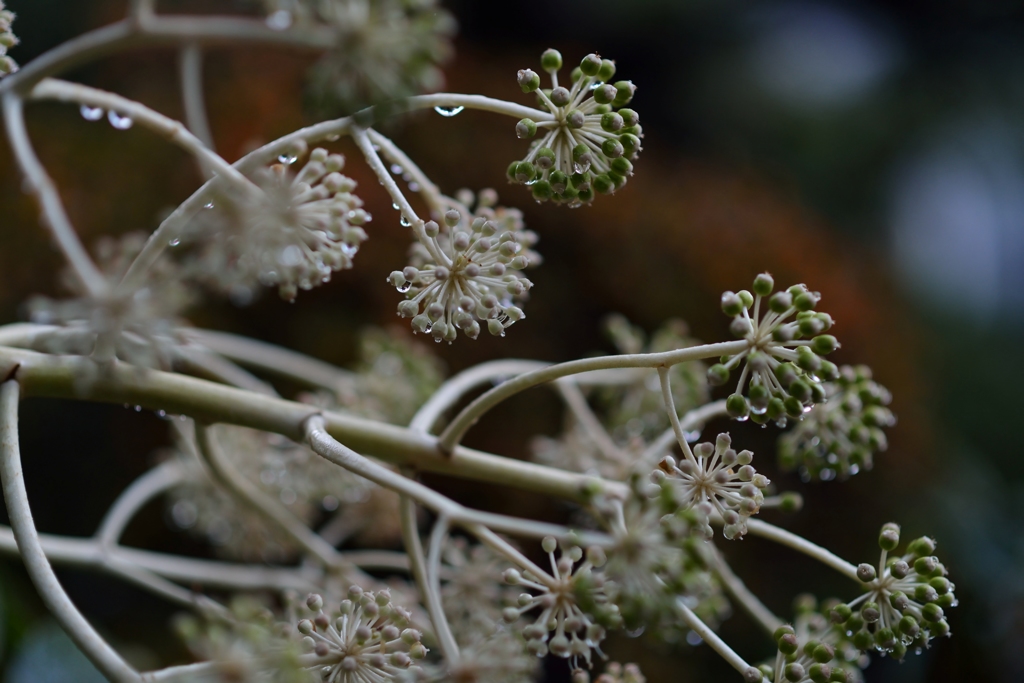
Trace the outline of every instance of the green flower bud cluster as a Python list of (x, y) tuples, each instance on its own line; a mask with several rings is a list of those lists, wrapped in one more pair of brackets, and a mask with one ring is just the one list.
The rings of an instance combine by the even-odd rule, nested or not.
[(562, 66), (562, 55), (551, 48), (542, 54), (541, 67), (551, 76), (551, 89), (541, 89), (541, 77), (529, 68), (519, 71), (517, 81), (525, 93), (536, 93), (539, 105), (551, 114), (553, 118), (536, 121), (525, 117), (516, 126), (517, 137), (524, 139), (539, 138), (533, 142), (526, 157), (509, 165), (507, 175), (512, 183), (528, 184), (536, 201), (551, 201), (577, 206), (591, 202), (596, 194), (609, 194), (622, 187), (633, 173), (633, 163), (641, 149), (642, 132), (637, 113), (625, 106), (632, 100), (635, 86), (629, 81), (610, 82), (615, 72), (614, 62), (589, 53), (571, 73), (568, 87), (559, 84), (558, 73)]
[(934, 555), (935, 541), (928, 537), (921, 537), (911, 542), (902, 556), (888, 556), (900, 543), (900, 527), (890, 522), (883, 526), (879, 538), (881, 557), (877, 570), (870, 564), (860, 564), (857, 572), (866, 589), (865, 594), (850, 602), (833, 607), (830, 619), (850, 634), (853, 645), (864, 651), (877, 650), (901, 661), (910, 647), (918, 652), (934, 638), (950, 634), (944, 611), (957, 605), (953, 583), (946, 578), (946, 568)]
[(363, 201), (353, 193), (357, 182), (340, 173), (345, 163), (344, 157), (321, 148), (312, 150), (306, 163), (297, 174), (289, 169), (306, 151), (305, 143), (298, 143), (273, 165), (254, 172), (252, 179), (260, 191), (255, 193), (234, 192), (213, 203), (197, 217), (188, 240), (198, 244), (198, 252), (188, 266), (196, 278), (226, 291), (237, 301), (247, 301), (256, 283), (277, 287), (282, 298), (293, 301), (300, 289), (307, 290), (329, 281), (333, 272), (352, 268), (354, 258), (367, 235), (363, 227), (372, 218), (362, 207)]
[(538, 594), (524, 593), (519, 596), (516, 607), (506, 607), (502, 614), (507, 623), (516, 623), (524, 614), (540, 610), (536, 619), (522, 629), (529, 651), (538, 656), (550, 654), (571, 660), (574, 664), (581, 658), (590, 664), (593, 649), (599, 650), (607, 629), (621, 627), (622, 621), (618, 608), (610, 598), (605, 574), (599, 570), (608, 559), (602, 549), (594, 547), (584, 552), (580, 547), (573, 545), (564, 546), (556, 557), (558, 544), (552, 536), (542, 540), (542, 549), (547, 554), (554, 572), (554, 585), (543, 584), (530, 574), (512, 568), (504, 571), (504, 579), (509, 585), (524, 586)]
[(311, 657), (306, 666), (321, 675), (323, 679), (343, 683), (394, 680), (410, 669), (414, 661), (423, 660), (428, 650), (421, 642), (422, 634), (410, 626), (411, 615), (407, 610), (393, 603), (388, 589), (376, 592), (364, 591), (360, 586), (352, 585), (345, 598), (333, 609), (325, 611), (325, 600), (319, 594), (310, 594), (305, 602), (311, 616), (299, 620), (295, 627), (300, 635), (303, 648)]
[(502, 231), (498, 223), (480, 216), (474, 218), (468, 230), (457, 227), (463, 221), (461, 212), (452, 209), (445, 214), (445, 231), (434, 221), (427, 222), (423, 228), (428, 242), (425, 246), (432, 259), (420, 267), (411, 265), (400, 271), (392, 271), (387, 281), (408, 297), (398, 305), (398, 316), (412, 319), (413, 332), (430, 334), (438, 342), (444, 340), (450, 343), (456, 339), (460, 330), (471, 339), (477, 339), (483, 322), (491, 335), (504, 336), (506, 328), (525, 317), (524, 311), (513, 303), (522, 300), (533, 284), (519, 272), (530, 265), (516, 232)]
[(873, 453), (883, 451), (888, 447), (884, 428), (895, 425), (895, 418), (887, 406), (891, 400), (891, 394), (885, 387), (873, 381), (870, 369), (865, 366), (841, 366), (837, 380), (824, 383), (826, 401), (815, 405), (793, 429), (779, 438), (778, 445), (779, 464), (785, 470), (799, 469), (804, 481), (843, 479), (873, 466)]
[(678, 508), (684, 509), (695, 508), (707, 517), (717, 512), (724, 522), (723, 534), (730, 540), (742, 537), (747, 532), (746, 520), (757, 514), (764, 499), (763, 490), (771, 483), (766, 476), (757, 473), (751, 464), (753, 453), (745, 449), (738, 453), (731, 448), (731, 437), (726, 432), (718, 435), (715, 443), (704, 442), (697, 444), (677, 462), (672, 456), (666, 456), (652, 475), (652, 481), (663, 488)]
[(760, 666), (762, 675), (774, 683), (854, 683), (862, 680), (861, 667), (868, 662), (860, 651), (850, 645), (843, 635), (818, 608), (817, 600), (811, 595), (802, 595), (795, 600), (795, 617), (792, 625), (787, 624), (776, 629), (773, 635), (778, 649), (774, 663)]
[(453, 52), (451, 40), (457, 29), (456, 20), (434, 0), (336, 0), (272, 0), (268, 22), (273, 28), (286, 28), (291, 24), (312, 23), (325, 24), (337, 34), (334, 46), (313, 67), (310, 73), (310, 84), (314, 100), (324, 109), (349, 113), (368, 106), (381, 104), (440, 88), (445, 80), (438, 66), (448, 60)]
[(798, 419), (814, 405), (827, 398), (821, 381), (838, 379), (838, 366), (822, 358), (840, 346), (834, 336), (823, 334), (834, 324), (829, 314), (815, 311), (821, 296), (801, 284), (773, 294), (774, 280), (767, 272), (755, 277), (752, 293), (746, 290), (736, 293), (729, 291), (722, 294), (722, 311), (733, 318), (730, 329), (736, 337), (747, 341), (748, 347), (738, 354), (724, 357), (707, 371), (711, 385), (725, 385), (733, 370), (743, 365), (735, 392), (727, 398), (727, 410), (732, 417), (741, 420), (749, 418), (760, 424), (772, 421), (783, 427), (789, 419)]
[(15, 17), (14, 13), (5, 9), (4, 1), (0, 0), (0, 77), (18, 71), (18, 64), (10, 57), (6, 54), (8, 49), (18, 44), (19, 40), (10, 29)]

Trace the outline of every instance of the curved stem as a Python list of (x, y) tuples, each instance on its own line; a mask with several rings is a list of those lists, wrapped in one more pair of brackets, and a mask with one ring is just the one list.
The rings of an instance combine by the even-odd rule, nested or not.
[(19, 96), (8, 92), (1, 99), (7, 135), (14, 155), (23, 173), (26, 187), (36, 198), (40, 206), (42, 222), (49, 230), (53, 238), (86, 293), (92, 296), (99, 296), (108, 290), (107, 281), (84, 248), (67, 215), (55, 185), (36, 155), (29, 138), (25, 125), (23, 103)]
[(765, 632), (771, 635), (779, 627), (783, 625), (783, 621), (775, 615), (750, 591), (739, 577), (734, 573), (717, 548), (711, 543), (700, 545), (707, 550), (707, 559), (711, 569), (718, 577), (729, 594), (740, 604)]
[(139, 675), (95, 630), (76, 608), (62, 588), (43, 551), (32, 517), (22, 472), (18, 431), (19, 384), (12, 380), (0, 385), (0, 476), (5, 500), (13, 532), (27, 571), (43, 602), (71, 639), (99, 670), (112, 681), (122, 682), (139, 681)]
[(142, 475), (123, 491), (106, 513), (95, 535), (96, 540), (102, 547), (113, 548), (117, 544), (120, 537), (129, 522), (142, 507), (156, 496), (184, 480), (184, 471), (175, 461), (167, 461)]
[(370, 139), (391, 162), (400, 166), (419, 187), (419, 192), (435, 219), (441, 221), (446, 208), (439, 189), (419, 167), (391, 140), (373, 129), (368, 129), (367, 133)]
[(687, 441), (675, 407), (674, 400), (671, 388), (671, 379), (668, 367), (659, 367), (658, 371), (663, 400), (673, 431), (675, 437), (684, 457), (692, 462), (696, 461)]
[(564, 377), (554, 383), (560, 395), (574, 417), (581, 425), (584, 432), (598, 450), (608, 461), (621, 463), (628, 458), (618, 447), (594, 413), (578, 385), (570, 379)]
[(468, 430), (481, 416), (496, 405), (514, 395), (532, 387), (564, 377), (590, 371), (614, 368), (633, 368), (640, 367), (651, 368), (666, 367), (688, 361), (737, 353), (746, 347), (747, 341), (737, 341), (689, 347), (668, 352), (645, 354), (629, 354), (582, 359), (548, 366), (542, 369), (526, 373), (504, 383), (479, 397), (457, 415), (441, 434), (439, 445), (444, 452), (450, 453)]
[(201, 593), (186, 589), (150, 571), (127, 562), (116, 560), (110, 560), (106, 566), (111, 573), (136, 585), (169, 601), (200, 612), (209, 617), (222, 618), (228, 618), (229, 611), (220, 603)]
[(259, 379), (228, 360), (201, 347), (193, 347), (189, 345), (181, 345), (174, 349), (175, 360), (185, 365), (186, 370), (193, 374), (207, 377), (216, 381), (259, 394), (277, 397), (278, 393), (273, 386)]
[(829, 551), (798, 535), (760, 520), (750, 519), (747, 523), (748, 532), (755, 536), (761, 537), (789, 547), (817, 560), (860, 584), (862, 583), (857, 575), (855, 566)]
[[(710, 420), (726, 415), (725, 400), (717, 400), (689, 411), (683, 415), (679, 422), (685, 438), (686, 432), (702, 426)], [(676, 440), (675, 424), (667, 429), (648, 446), (641, 457), (643, 462), (652, 462), (660, 460), (670, 448), (672, 443)]]
[(201, 46), (193, 41), (180, 48), (179, 65), (182, 97), (185, 113), (185, 120), (189, 130), (210, 150), (215, 150), (212, 133), (209, 124), (203, 86), (203, 54)]
[(752, 666), (741, 657), (689, 608), (685, 605), (682, 598), (677, 598), (675, 605), (678, 613), (685, 623), (695, 632), (718, 654), (729, 664), (740, 673), (749, 681), (762, 681), (763, 678), (758, 669)]
[(457, 664), (460, 659), (460, 653), (442, 604), (440, 581), (441, 554), (449, 529), (449, 521), (443, 514), (435, 522), (431, 535), (426, 564), (426, 579), (423, 584), (427, 592), (424, 599), (435, 605), (435, 609), (431, 611), (431, 617), (437, 633), (439, 645), (445, 657), (451, 666)]
[(269, 343), (219, 331), (188, 328), (180, 331), (186, 338), (236, 363), (300, 382), (309, 386), (336, 392), (339, 386), (351, 378), (353, 373), (312, 357)]
[(262, 516), (326, 566), (331, 567), (343, 566), (340, 554), (287, 509), (260, 489), (234, 468), (216, 442), (210, 428), (195, 421), (195, 440), (200, 458), (208, 468), (216, 481), (220, 484), (240, 502)]
[(549, 365), (543, 362), (526, 360), (499, 360), (479, 364), (461, 372), (445, 381), (418, 410), (410, 423), (410, 429), (430, 433), (437, 421), (443, 413), (463, 398), (465, 394), (482, 385), (542, 368)]

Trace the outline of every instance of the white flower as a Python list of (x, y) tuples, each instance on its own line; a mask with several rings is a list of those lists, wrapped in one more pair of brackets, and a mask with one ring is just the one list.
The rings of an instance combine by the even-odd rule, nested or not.
[(11, 30), (11, 25), (15, 18), (15, 13), (5, 9), (4, 3), (0, 0), (0, 77), (17, 71), (18, 67), (17, 63), (7, 55), (7, 50), (20, 42)]
[(300, 289), (308, 290), (330, 280), (332, 272), (350, 268), (361, 244), (367, 237), (363, 227), (372, 217), (362, 209), (362, 201), (352, 193), (357, 183), (339, 172), (344, 167), (344, 159), (321, 148), (313, 150), (307, 162), (297, 174), (290, 171), (289, 165), (305, 151), (301, 146), (281, 157), (280, 162), (254, 173), (252, 179), (258, 188), (257, 192), (231, 194), (224, 198), (225, 208), (213, 207), (214, 215), (201, 215), (193, 238), (207, 242), (199, 261), (194, 265), (201, 279), (215, 282), (238, 298), (245, 300), (244, 290), (256, 282), (278, 287), (281, 297), (292, 301)]
[[(654, 482), (668, 488), (673, 501), (682, 509), (696, 509), (707, 516), (717, 511), (725, 523), (723, 534), (730, 539), (738, 538), (746, 534), (746, 520), (758, 512), (763, 501), (763, 491), (770, 482), (764, 475), (757, 473), (751, 465), (753, 454), (747, 450), (737, 453), (732, 449), (730, 435), (719, 434), (715, 444), (699, 443), (678, 462), (671, 456), (666, 456), (652, 475)], [(705, 530), (710, 536), (710, 526)]]
[(562, 56), (555, 50), (546, 50), (541, 59), (542, 68), (551, 75), (551, 90), (540, 90), (540, 76), (529, 69), (519, 71), (518, 81), (524, 92), (536, 92), (539, 104), (553, 115), (553, 119), (538, 121), (526, 118), (517, 123), (516, 132), (521, 139), (531, 138), (539, 133), (543, 136), (531, 144), (530, 151), (524, 159), (510, 164), (507, 173), (510, 181), (530, 186), (534, 198), (540, 201), (550, 200), (575, 206), (591, 202), (596, 193), (608, 194), (623, 186), (633, 171), (631, 160), (639, 154), (642, 134), (636, 111), (624, 107), (632, 98), (635, 87), (630, 81), (609, 82), (615, 71), (615, 63), (590, 53), (570, 75), (570, 87), (560, 86), (557, 74), (562, 65)]
[(548, 537), (541, 543), (550, 560), (554, 581), (550, 585), (527, 573), (522, 573), (515, 569), (506, 570), (505, 579), (509, 584), (525, 586), (539, 594), (522, 593), (519, 597), (519, 606), (504, 609), (504, 619), (512, 623), (525, 613), (540, 609), (537, 618), (523, 629), (529, 650), (539, 656), (550, 653), (563, 658), (571, 658), (575, 662), (581, 657), (589, 663), (592, 649), (600, 652), (600, 643), (604, 639), (607, 627), (619, 627), (621, 623), (618, 607), (611, 601), (603, 573), (594, 570), (605, 563), (604, 553), (598, 548), (589, 549), (584, 560), (584, 552), (576, 546), (566, 548), (557, 560), (555, 554), (557, 544), (554, 538)]
[(515, 233), (508, 231), (501, 232), (497, 222), (476, 217), (467, 230), (458, 227), (462, 219), (461, 212), (452, 210), (444, 217), (448, 228), (444, 233), (435, 221), (425, 223), (424, 230), (429, 241), (426, 247), (431, 260), (420, 267), (410, 266), (390, 274), (388, 281), (409, 298), (398, 305), (398, 315), (411, 319), (414, 332), (430, 333), (436, 341), (457, 339), (459, 329), (473, 340), (478, 336), (483, 321), (492, 335), (503, 336), (506, 328), (526, 316), (513, 302), (524, 297), (533, 284), (518, 272), (528, 266), (529, 262)]
[(324, 611), (324, 602), (321, 596), (312, 593), (307, 599), (306, 605), (314, 614), (312, 618), (300, 620), (297, 625), (305, 646), (315, 657), (309, 668), (318, 672), (327, 683), (383, 683), (394, 679), (408, 670), (414, 661), (423, 659), (427, 651), (421, 642), (421, 633), (409, 627), (410, 615), (406, 610), (392, 603), (390, 593), (384, 589), (376, 593), (365, 591), (357, 585), (349, 588), (348, 597), (329, 613)]

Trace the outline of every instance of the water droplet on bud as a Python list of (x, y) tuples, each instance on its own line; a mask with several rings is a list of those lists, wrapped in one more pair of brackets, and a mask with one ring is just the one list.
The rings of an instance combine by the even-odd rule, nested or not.
[(445, 117), (454, 117), (463, 111), (465, 107), (461, 106), (437, 106), (433, 109), (439, 114)]

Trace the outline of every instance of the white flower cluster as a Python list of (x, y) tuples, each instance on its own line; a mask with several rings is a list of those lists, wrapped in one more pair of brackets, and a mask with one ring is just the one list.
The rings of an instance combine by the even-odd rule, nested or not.
[(181, 282), (180, 274), (172, 262), (163, 259), (146, 271), (144, 281), (135, 288), (119, 287), (125, 273), (146, 242), (146, 236), (140, 233), (130, 233), (119, 238), (103, 237), (96, 245), (97, 262), (108, 283), (107, 291), (96, 295), (86, 293), (79, 282), (67, 273), (64, 278), (66, 287), (79, 296), (65, 300), (55, 300), (37, 296), (28, 302), (30, 319), (37, 324), (61, 325), (62, 329), (39, 340), (40, 348), (50, 352), (93, 356), (101, 362), (117, 358), (141, 367), (170, 368), (173, 361), (172, 348), (179, 343), (174, 330), (180, 324), (176, 315), (192, 301), (191, 291)]
[(300, 620), (297, 625), (305, 649), (315, 656), (307, 667), (318, 672), (323, 680), (332, 683), (364, 683), (394, 680), (428, 653), (421, 642), (422, 634), (409, 626), (411, 615), (407, 610), (394, 604), (388, 591), (369, 592), (354, 584), (348, 591), (348, 596), (329, 612), (324, 611), (325, 604), (321, 595), (311, 593), (306, 601), (307, 608), (313, 613), (312, 617)]
[(517, 137), (528, 140), (541, 132), (543, 136), (531, 144), (530, 151), (524, 159), (510, 164), (507, 174), (511, 182), (528, 184), (535, 199), (578, 206), (591, 202), (596, 193), (609, 194), (622, 187), (633, 172), (632, 162), (639, 153), (642, 134), (637, 113), (625, 107), (632, 99), (636, 87), (629, 81), (610, 82), (615, 72), (614, 62), (590, 53), (571, 74), (569, 87), (559, 85), (557, 73), (562, 68), (562, 55), (550, 48), (541, 55), (541, 66), (551, 77), (552, 89), (540, 89), (540, 76), (530, 69), (520, 70), (517, 78), (523, 92), (536, 92), (539, 104), (553, 115), (553, 119), (540, 121), (525, 117), (516, 126)]
[[(665, 456), (659, 468), (652, 473), (652, 480), (666, 489), (677, 506), (682, 509), (695, 509), (707, 516), (718, 513), (724, 522), (723, 534), (731, 540), (746, 534), (746, 520), (757, 513), (764, 499), (763, 492), (770, 482), (764, 475), (757, 473), (751, 464), (753, 454), (747, 450), (737, 452), (731, 448), (731, 439), (728, 433), (718, 434), (715, 445), (708, 442), (696, 444), (693, 449), (677, 462), (673, 456)], [(710, 538), (711, 526), (705, 526), (705, 532)]]
[(519, 272), (531, 265), (518, 231), (504, 230), (499, 222), (477, 215), (467, 227), (460, 211), (453, 209), (444, 214), (445, 230), (435, 221), (426, 222), (424, 230), (428, 242), (424, 246), (430, 257), (420, 266), (412, 265), (390, 274), (387, 281), (408, 297), (398, 305), (398, 315), (412, 319), (413, 331), (432, 335), (436, 341), (455, 341), (460, 330), (472, 339), (478, 338), (482, 321), (492, 335), (504, 336), (506, 328), (526, 316), (514, 302), (524, 298), (533, 284)]
[(214, 282), (241, 302), (251, 298), (251, 290), (256, 282), (277, 287), (282, 298), (293, 301), (299, 289), (307, 290), (329, 281), (333, 272), (350, 268), (362, 242), (368, 238), (363, 226), (371, 220), (360, 198), (353, 194), (357, 182), (341, 174), (345, 158), (321, 148), (312, 151), (307, 162), (297, 174), (289, 168), (306, 150), (303, 142), (280, 158), (278, 163), (254, 173), (252, 179), (260, 191), (251, 193), (235, 192), (224, 197), (224, 207), (211, 206), (201, 215), (192, 239), (205, 242), (194, 266), (200, 279)]
[(515, 569), (507, 569), (504, 576), (508, 584), (525, 586), (538, 594), (524, 593), (519, 596), (518, 607), (507, 607), (502, 615), (510, 624), (529, 612), (539, 610), (537, 618), (523, 629), (529, 650), (540, 657), (549, 653), (562, 658), (571, 658), (574, 663), (581, 658), (590, 663), (592, 650), (600, 651), (600, 644), (606, 633), (606, 629), (620, 626), (622, 622), (618, 608), (607, 593), (604, 574), (594, 570), (603, 566), (607, 558), (600, 548), (589, 548), (584, 559), (584, 551), (575, 545), (564, 548), (557, 559), (555, 554), (558, 544), (553, 537), (545, 537), (541, 546), (551, 562), (553, 581), (546, 581)]
[(267, 0), (267, 23), (273, 28), (284, 30), (294, 24), (320, 23), (329, 26), (336, 34), (335, 46), (314, 66), (310, 75), (314, 97), (323, 107), (347, 112), (436, 89), (443, 84), (443, 75), (438, 67), (452, 55), (451, 39), (457, 28), (454, 18), (434, 0)]
[(735, 392), (727, 399), (727, 409), (732, 417), (751, 420), (763, 424), (771, 419), (783, 427), (787, 418), (799, 419), (813, 404), (826, 399), (821, 380), (832, 380), (838, 377), (838, 366), (821, 358), (839, 347), (836, 337), (822, 333), (832, 328), (833, 320), (828, 314), (814, 311), (821, 296), (801, 284), (773, 294), (774, 280), (767, 272), (755, 277), (752, 294), (745, 290), (736, 293), (729, 291), (722, 294), (722, 311), (733, 318), (730, 329), (737, 338), (746, 340), (747, 348), (708, 369), (709, 382), (717, 386), (728, 382), (731, 372), (745, 361)]
[(15, 18), (14, 13), (6, 9), (2, 0), (0, 0), (0, 77), (14, 72), (18, 70), (18, 65), (7, 53), (8, 49), (18, 44), (18, 39), (11, 30), (11, 25)]

